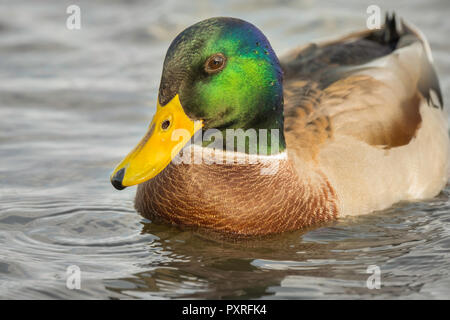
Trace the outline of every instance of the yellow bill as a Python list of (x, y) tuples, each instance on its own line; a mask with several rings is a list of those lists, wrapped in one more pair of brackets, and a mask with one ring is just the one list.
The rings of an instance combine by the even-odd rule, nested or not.
[(202, 126), (202, 121), (193, 121), (186, 115), (180, 102), (178, 94), (164, 106), (160, 106), (159, 100), (157, 106), (157, 110), (153, 118), (148, 131), (139, 143), (122, 161), (114, 170), (111, 176), (111, 182), (115, 188), (120, 190), (126, 187), (138, 184), (146, 181), (158, 175), (172, 160), (186, 144), (191, 138)]

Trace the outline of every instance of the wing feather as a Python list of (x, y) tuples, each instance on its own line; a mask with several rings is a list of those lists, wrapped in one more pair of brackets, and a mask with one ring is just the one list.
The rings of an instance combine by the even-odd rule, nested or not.
[(313, 158), (323, 143), (334, 141), (334, 137), (341, 135), (349, 135), (376, 147), (385, 148), (393, 148), (407, 144), (413, 139), (421, 123), (420, 108), (422, 99), (426, 99), (429, 107), (443, 108), (442, 97), (428, 44), (424, 36), (403, 22), (398, 30), (394, 17), (387, 17), (385, 25), (381, 30), (359, 32), (330, 43), (308, 45), (281, 60), (285, 75), (285, 133), (288, 147), (304, 155), (309, 153)]

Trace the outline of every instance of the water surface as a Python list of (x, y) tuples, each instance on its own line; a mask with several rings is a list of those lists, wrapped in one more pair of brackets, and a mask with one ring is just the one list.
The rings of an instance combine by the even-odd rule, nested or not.
[[(109, 184), (109, 175), (113, 167), (139, 140), (146, 130), (155, 109), (157, 91), (165, 51), (175, 35), (189, 25), (210, 16), (233, 16), (248, 20), (263, 30), (279, 55), (296, 46), (318, 38), (327, 38), (365, 27), (366, 9), (369, 4), (378, 4), (382, 10), (392, 9), (421, 28), (430, 40), (446, 102), (450, 97), (450, 26), (448, 1), (349, 1), (342, 2), (296, 1), (271, 2), (267, 1), (200, 1), (195, 3), (168, 1), (75, 1), (81, 6), (82, 30), (70, 31), (66, 29), (66, 8), (72, 1), (25, 1), (1, 0), (0, 8), (0, 298), (48, 299), (53, 298), (259, 298), (450, 298), (450, 238), (449, 187), (434, 199), (425, 202), (402, 204), (386, 211), (362, 217), (345, 219), (314, 229), (283, 234), (260, 240), (231, 242), (145, 220), (133, 209), (134, 187), (118, 192)], [(66, 289), (66, 268), (77, 264), (82, 270), (81, 290)], [(371, 265), (380, 266), (382, 286), (380, 290), (368, 290), (366, 268)]]

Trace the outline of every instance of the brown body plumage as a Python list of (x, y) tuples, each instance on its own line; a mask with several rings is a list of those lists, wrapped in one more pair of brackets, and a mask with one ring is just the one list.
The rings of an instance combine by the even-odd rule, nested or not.
[(140, 212), (147, 214), (152, 218), (156, 216), (175, 224), (202, 227), (221, 232), (250, 235), (258, 235), (298, 229), (321, 222), (331, 220), (337, 217), (336, 196), (331, 186), (324, 175), (318, 171), (301, 179), (289, 160), (280, 160), (275, 174), (261, 175), (261, 164), (235, 164), (231, 165), (221, 164), (200, 164), (196, 165), (186, 164), (170, 165), (159, 175), (150, 181), (139, 186), (136, 198), (136, 209)]

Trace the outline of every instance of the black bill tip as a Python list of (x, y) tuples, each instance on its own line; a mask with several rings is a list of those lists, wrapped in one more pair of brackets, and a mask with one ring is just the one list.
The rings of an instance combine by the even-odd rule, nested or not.
[(122, 190), (126, 188), (126, 187), (122, 185), (123, 177), (124, 179), (125, 168), (121, 168), (111, 179), (111, 182), (114, 187), (118, 190)]

